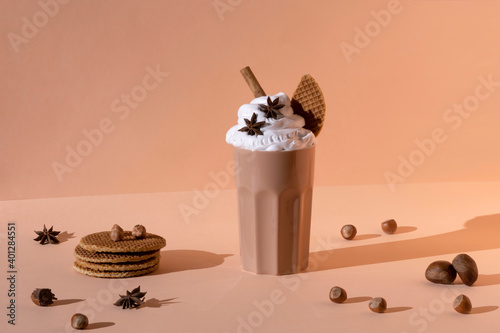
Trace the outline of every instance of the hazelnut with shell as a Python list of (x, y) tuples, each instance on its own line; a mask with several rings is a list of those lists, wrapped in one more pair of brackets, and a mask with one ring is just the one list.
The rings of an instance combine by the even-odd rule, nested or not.
[(80, 330), (84, 329), (88, 326), (89, 322), (88, 318), (86, 315), (79, 313), (77, 313), (73, 315), (71, 319), (71, 326), (75, 329)]
[(369, 309), (374, 312), (379, 313), (383, 313), (386, 311), (387, 307), (387, 303), (385, 299), (381, 297), (376, 297), (369, 301)]
[(342, 227), (341, 232), (342, 237), (347, 240), (351, 240), (356, 236), (357, 232), (357, 230), (355, 226), (351, 224), (347, 224)]
[(463, 314), (467, 314), (471, 312), (472, 310), (472, 305), (470, 299), (466, 295), (460, 294), (461, 295), (457, 296), (453, 303), (453, 306), (456, 311)]
[(132, 235), (136, 238), (145, 238), (146, 236), (146, 228), (142, 225), (135, 225), (132, 231)]
[(347, 299), (347, 295), (346, 291), (343, 288), (336, 286), (330, 290), (329, 297), (332, 302), (337, 303), (342, 303)]
[(387, 220), (381, 223), (381, 227), (383, 231), (387, 234), (393, 234), (396, 232), (397, 228), (397, 222), (393, 219), (389, 219), (391, 220)]
[(116, 242), (124, 239), (124, 232), (122, 228), (119, 225), (115, 224), (112, 228), (110, 234), (110, 238), (114, 241)]

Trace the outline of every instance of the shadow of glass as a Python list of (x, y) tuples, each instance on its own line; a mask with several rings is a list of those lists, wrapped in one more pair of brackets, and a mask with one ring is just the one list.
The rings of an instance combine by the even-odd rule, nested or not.
[(500, 242), (498, 238), (500, 231), (500, 214), (475, 217), (466, 222), (463, 229), (441, 234), (413, 239), (387, 242), (387, 243), (363, 245), (337, 249), (333, 249), (310, 253), (309, 260), (309, 268), (305, 271), (319, 271), (331, 269), (397, 261), (464, 252), (495, 249), (500, 248)]
[(370, 239), (380, 237), (382, 236), (379, 234), (364, 234), (362, 235), (356, 235), (354, 239), (351, 240), (356, 241)]
[(417, 227), (409, 226), (399, 226), (394, 234), (400, 234), (412, 232), (418, 229)]
[(360, 296), (362, 297), (351, 297), (346, 299), (346, 301), (344, 301), (344, 304), (348, 304), (357, 303), (366, 302), (372, 299), (372, 297), (366, 297)]
[(116, 324), (113, 322), (97, 322), (95, 323), (90, 323), (85, 330), (90, 330), (102, 328), (113, 326)]
[(62, 300), (55, 300), (52, 306), (59, 306), (71, 304), (79, 302), (84, 301), (84, 299), (66, 299)]
[(393, 313), (407, 311), (413, 309), (413, 307), (404, 306), (402, 307), (395, 307), (387, 308), (386, 313)]
[(74, 233), (75, 232), (69, 233), (66, 231), (63, 232), (61, 232), (57, 237), (57, 238), (59, 241), (59, 243), (63, 243), (67, 241), (72, 238), (75, 238)]
[(172, 298), (163, 300), (159, 300), (155, 298), (148, 299), (145, 303), (140, 306), (142, 307), (159, 308), (163, 306), (166, 306), (172, 304), (179, 303), (181, 302), (174, 302), (172, 301), (178, 298), (176, 297), (174, 298)]
[(490, 312), (497, 310), (500, 307), (498, 306), (481, 306), (479, 307), (475, 307), (471, 310), (470, 314), (478, 314)]
[(159, 268), (150, 275), (155, 275), (189, 270), (193, 270), (211, 268), (222, 264), (225, 258), (233, 254), (218, 254), (210, 252), (197, 250), (166, 250), (160, 252), (161, 258)]

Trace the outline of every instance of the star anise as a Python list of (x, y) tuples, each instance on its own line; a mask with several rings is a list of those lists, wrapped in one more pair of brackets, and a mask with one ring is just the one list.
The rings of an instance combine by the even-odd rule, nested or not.
[(257, 122), (256, 123), (257, 118), (257, 114), (253, 113), (251, 120), (249, 120), (245, 118), (246, 126), (238, 130), (244, 132), (245, 132), (249, 135), (263, 135), (262, 131), (260, 129), (265, 123), (265, 121)]
[(31, 297), (33, 302), (37, 305), (42, 306), (46, 306), (50, 305), (54, 303), (53, 300), (57, 300), (57, 299), (50, 289), (46, 288), (36, 288), (32, 293)]
[(33, 240), (41, 242), (39, 243), (41, 244), (50, 243), (55, 244), (59, 243), (59, 241), (56, 236), (59, 235), (60, 231), (53, 231), (53, 225), (48, 231), (45, 225), (44, 226), (42, 231), (33, 231), (39, 236)]
[(132, 308), (137, 307), (143, 304), (144, 304), (144, 300), (146, 292), (140, 292), (140, 286), (129, 292), (127, 289), (126, 294), (127, 295), (119, 295), (120, 299), (115, 302), (114, 305), (117, 306), (122, 306), (122, 309), (128, 308)]
[(259, 104), (259, 110), (265, 113), (265, 117), (268, 118), (278, 119), (278, 118), (283, 116), (279, 110), (285, 106), (284, 104), (279, 104), (279, 98), (275, 98), (272, 102), (270, 96), (268, 96), (267, 99), (267, 105), (265, 104)]

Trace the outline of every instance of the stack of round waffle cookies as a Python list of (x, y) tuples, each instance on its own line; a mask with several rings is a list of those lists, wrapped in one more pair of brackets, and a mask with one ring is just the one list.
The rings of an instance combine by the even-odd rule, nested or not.
[(159, 267), (160, 255), (159, 250), (166, 245), (165, 239), (160, 236), (148, 233), (145, 238), (138, 239), (133, 236), (130, 231), (125, 231), (123, 240), (115, 242), (110, 237), (110, 231), (104, 231), (84, 236), (74, 251), (76, 259), (73, 266), (79, 272), (83, 274), (96, 277), (111, 278), (121, 278), (139, 276), (153, 272)]

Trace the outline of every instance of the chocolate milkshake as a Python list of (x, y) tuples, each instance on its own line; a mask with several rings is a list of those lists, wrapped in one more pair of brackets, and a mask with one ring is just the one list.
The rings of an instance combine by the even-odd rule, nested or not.
[(283, 92), (272, 96), (266, 95), (250, 69), (246, 67), (240, 71), (256, 98), (249, 103), (241, 106), (238, 111), (238, 124), (232, 127), (226, 134), (226, 142), (234, 146), (235, 173), (238, 204), (240, 252), (243, 269), (252, 273), (277, 275), (294, 273), (306, 269), (308, 265), (316, 137), (324, 124), (325, 105), (321, 89), (309, 74), (303, 76), (291, 100)]
[(234, 146), (235, 171), (238, 200), (240, 243), (240, 251), (243, 269), (250, 272), (275, 275), (295, 273), (306, 268), (308, 263), (310, 226), (314, 168), (315, 136), (310, 130), (304, 128), (305, 123), (304, 118), (294, 113), (288, 96), (282, 92), (272, 96), (264, 96), (256, 98), (238, 109), (238, 125), (233, 126), (226, 135), (226, 141)]

